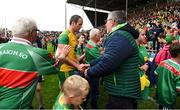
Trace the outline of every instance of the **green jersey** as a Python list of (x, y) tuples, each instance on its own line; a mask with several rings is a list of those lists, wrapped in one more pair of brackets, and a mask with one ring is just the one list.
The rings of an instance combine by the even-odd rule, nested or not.
[[(76, 52), (75, 49), (76, 51), (77, 40), (75, 35), (73, 35), (75, 34), (69, 31), (70, 30), (66, 30), (60, 34), (58, 40), (58, 44), (66, 44), (71, 46), (70, 51), (67, 57), (71, 60), (77, 63), (79, 63), (79, 62), (76, 56)], [(76, 69), (76, 68), (72, 66), (65, 63), (63, 63), (60, 68), (60, 71), (65, 72), (69, 72)]]
[(85, 53), (86, 63), (90, 63), (90, 61), (91, 61), (99, 57), (100, 57), (100, 50), (98, 46), (94, 43), (92, 41), (88, 41), (88, 42), (85, 48)]
[(64, 99), (63, 101), (64, 94), (62, 93), (60, 93), (57, 98), (55, 103), (54, 108), (56, 110), (68, 110), (72, 109), (73, 106), (68, 104), (64, 104)]
[(157, 102), (161, 105), (162, 105), (166, 107), (173, 107), (174, 103), (175, 105), (176, 99), (176, 88), (180, 88), (180, 65), (172, 60), (171, 59), (167, 59), (169, 60), (162, 61), (159, 65), (155, 71), (155, 72), (157, 75)]
[(140, 66), (144, 65), (144, 63), (148, 61), (148, 53), (146, 47), (142, 45), (143, 46), (139, 46), (139, 54), (140, 62)]
[[(148, 79), (148, 77), (145, 73), (145, 72), (139, 69), (139, 72), (141, 84), (141, 99), (147, 100), (147, 99), (149, 95), (149, 87), (150, 83)], [(141, 45), (140, 47), (139, 45), (139, 55), (140, 61), (139, 59), (140, 63), (140, 66), (144, 65), (148, 60), (148, 56), (147, 49), (146, 50), (145, 46)]]
[[(0, 108), (3, 109), (26, 109), (30, 107), (33, 99), (36, 87), (38, 80), (38, 76), (42, 74), (47, 74), (58, 73), (58, 71), (54, 66), (54, 59), (52, 59), (52, 55), (49, 54), (46, 50), (38, 48), (32, 47), (29, 41), (26, 40), (21, 38), (16, 38), (9, 42), (4, 44), (0, 44), (0, 60), (1, 58), (0, 65)], [(17, 42), (21, 42), (22, 43), (17, 43)]]

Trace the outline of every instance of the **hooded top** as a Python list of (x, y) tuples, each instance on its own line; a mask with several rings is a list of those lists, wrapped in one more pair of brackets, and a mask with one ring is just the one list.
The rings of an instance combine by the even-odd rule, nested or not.
[(139, 65), (139, 52), (138, 47), (136, 43), (135, 38), (138, 38), (139, 33), (128, 24), (126, 23), (124, 24), (120, 24), (114, 28), (112, 32), (108, 34), (107, 38), (105, 40), (104, 44), (104, 48), (105, 50), (103, 55), (98, 59), (97, 59), (90, 63), (90, 67), (87, 72), (88, 76), (93, 77), (104, 76), (104, 84), (105, 88), (109, 94), (117, 96), (121, 96), (135, 98), (139, 98), (140, 96), (140, 86), (139, 69), (138, 71)]
[(170, 59), (171, 57), (171, 53), (170, 55), (169, 49), (170, 45), (165, 45), (157, 54), (155, 58), (156, 65), (159, 65), (161, 61), (163, 61), (167, 59)]

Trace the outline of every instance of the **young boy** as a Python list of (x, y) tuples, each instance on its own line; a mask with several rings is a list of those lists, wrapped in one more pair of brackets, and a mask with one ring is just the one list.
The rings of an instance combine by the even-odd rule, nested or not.
[(86, 100), (86, 97), (89, 91), (89, 85), (86, 79), (85, 79), (80, 76), (76, 75), (71, 75), (73, 76), (68, 77), (63, 84), (62, 89), (62, 93), (61, 91), (57, 98), (55, 104), (54, 109), (59, 110), (65, 110), (72, 109), (74, 105), (75, 106), (79, 106), (82, 102)]
[(173, 45), (172, 43), (169, 49), (170, 53), (172, 57), (171, 59), (165, 60), (161, 62), (155, 71), (155, 73), (157, 76), (157, 90), (156, 88), (157, 96), (157, 100), (160, 109), (169, 108), (173, 108), (176, 102), (176, 96), (177, 92), (180, 92), (180, 44), (178, 43), (174, 43)]

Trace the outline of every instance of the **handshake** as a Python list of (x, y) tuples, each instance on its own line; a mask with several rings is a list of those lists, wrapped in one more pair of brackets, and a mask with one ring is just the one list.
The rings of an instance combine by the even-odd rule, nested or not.
[(77, 67), (77, 68), (81, 73), (82, 75), (82, 72), (85, 76), (86, 78), (87, 76), (87, 71), (90, 66), (90, 64), (79, 64)]
[(62, 62), (66, 61), (64, 62), (69, 63), (71, 64), (69, 65), (72, 65), (77, 68), (78, 71), (80, 71), (80, 73), (85, 75), (86, 77), (87, 71), (90, 65), (88, 64), (80, 64), (74, 63), (71, 61), (67, 61), (66, 57), (67, 57), (70, 51), (71, 47), (72, 46), (66, 45), (64, 46), (62, 46), (64, 47), (60, 49), (60, 48), (57, 49), (55, 55), (56, 58)]
[(86, 69), (88, 69), (90, 65), (91, 64), (79, 64), (77, 67), (78, 70), (82, 73), (84, 73)]

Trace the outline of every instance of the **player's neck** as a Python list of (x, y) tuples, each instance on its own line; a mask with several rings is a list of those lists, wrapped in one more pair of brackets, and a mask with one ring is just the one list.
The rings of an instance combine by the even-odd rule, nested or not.
[(71, 26), (69, 27), (69, 31), (73, 33), (74, 35), (75, 33), (75, 32)]

